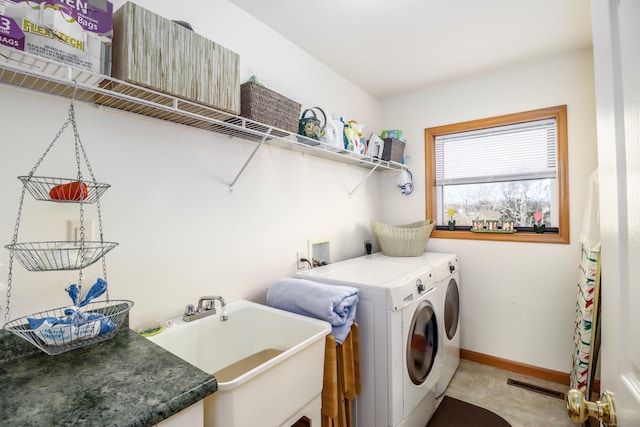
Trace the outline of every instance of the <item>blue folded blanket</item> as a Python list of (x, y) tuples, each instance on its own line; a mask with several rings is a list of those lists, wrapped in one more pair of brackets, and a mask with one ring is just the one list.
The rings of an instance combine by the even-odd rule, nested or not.
[(266, 300), (268, 305), (277, 308), (326, 321), (332, 325), (332, 331), (337, 343), (341, 344), (348, 334), (355, 319), (358, 297), (358, 290), (352, 287), (327, 285), (305, 279), (289, 278), (282, 278), (275, 282), (268, 291)]

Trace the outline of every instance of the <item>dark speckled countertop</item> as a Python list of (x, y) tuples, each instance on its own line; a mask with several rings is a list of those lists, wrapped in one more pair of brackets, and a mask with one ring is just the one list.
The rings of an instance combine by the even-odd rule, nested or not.
[(0, 423), (3, 427), (110, 426), (152, 426), (217, 391), (217, 382), (215, 378), (198, 369), (123, 326), (121, 330), (114, 338), (54, 356), (47, 355), (25, 341), (0, 330)]

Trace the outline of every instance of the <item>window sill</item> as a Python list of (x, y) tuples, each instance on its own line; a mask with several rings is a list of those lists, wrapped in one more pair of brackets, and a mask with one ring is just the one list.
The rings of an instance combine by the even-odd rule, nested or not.
[(464, 230), (454, 230), (456, 231), (434, 229), (430, 237), (435, 238), (457, 239), (470, 240), (497, 241), (520, 242), (570, 244), (569, 236), (564, 236), (559, 233), (549, 233), (519, 232), (511, 234), (491, 233), (476, 233)]

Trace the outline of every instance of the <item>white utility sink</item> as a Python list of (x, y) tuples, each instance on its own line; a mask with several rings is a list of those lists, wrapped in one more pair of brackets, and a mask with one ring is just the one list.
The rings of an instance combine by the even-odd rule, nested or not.
[(204, 400), (205, 427), (243, 427), (250, 426), (273, 427), (289, 426), (304, 415), (312, 421), (312, 426), (320, 425), (320, 414), (324, 359), (325, 337), (332, 330), (329, 323), (244, 300), (238, 300), (227, 304), (228, 321), (220, 321), (220, 308), (217, 314), (188, 322), (176, 317), (163, 332), (148, 339), (172, 353), (202, 370), (215, 376), (218, 381), (218, 391)]

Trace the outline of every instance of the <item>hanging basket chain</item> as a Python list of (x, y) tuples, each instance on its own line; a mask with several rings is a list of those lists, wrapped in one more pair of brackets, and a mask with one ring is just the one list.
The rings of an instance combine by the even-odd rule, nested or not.
[[(12, 239), (12, 243), (14, 246), (17, 242), (20, 223), (27, 185), (44, 159), (57, 141), (64, 132), (67, 127), (72, 121), (72, 117), (73, 103), (72, 103), (69, 109), (69, 113), (67, 119), (63, 124), (51, 142), (36, 163), (30, 172), (27, 179), (22, 188), (18, 211)], [(5, 324), (9, 323), (10, 315), (10, 300), (12, 287), (14, 252), (10, 250), (6, 298), (5, 319)]]
[[(12, 276), (14, 256), (14, 251), (10, 251), (8, 271), (7, 288), (6, 297), (5, 316), (5, 320), (4, 324), (8, 323), (10, 319), (10, 303), (12, 287)], [(12, 244), (16, 244), (18, 237), (19, 225), (22, 212), (23, 204), (26, 191), (26, 186), (23, 186), (21, 193), (20, 201), (18, 210), (16, 223), (12, 239)]]
[[(18, 211), (12, 239), (12, 245), (16, 245), (18, 240), (18, 236), (26, 191), (29, 183), (39, 167), (52, 148), (71, 123), (74, 135), (74, 143), (77, 171), (77, 178), (78, 182), (83, 182), (81, 163), (81, 153), (94, 186), (98, 186), (86, 152), (79, 135), (76, 122), (74, 104), (72, 99), (68, 111), (68, 117), (55, 136), (23, 182)], [(5, 326), (10, 320), (10, 303), (12, 290), (13, 274), (14, 251), (10, 251), (9, 260), (6, 298), (5, 321)], [(84, 208), (84, 199), (79, 199), (80, 211), (80, 253), (82, 257), (81, 265), (85, 263), (85, 245)], [(100, 238), (100, 242), (104, 244), (102, 217), (99, 196), (96, 201)], [(102, 255), (102, 268), (105, 282), (108, 283), (105, 257)], [(77, 286), (81, 289), (83, 269), (79, 269)], [(107, 290), (105, 294), (107, 302), (110, 300), (107, 286)]]
[(28, 175), (29, 179), (32, 178), (38, 168), (53, 146), (64, 132), (68, 125), (72, 123), (72, 119), (73, 103), (69, 108), (68, 117), (47, 148)]
[[(79, 147), (81, 143), (75, 118), (75, 111), (73, 102), (73, 98), (69, 110), (69, 118), (70, 118), (74, 135), (74, 148), (77, 167), (77, 181), (81, 183), (83, 182), (80, 159)], [(86, 256), (86, 252), (84, 251), (85, 245), (84, 207), (84, 198), (80, 198), (79, 203), (80, 234), (80, 243), (81, 263), (84, 264)], [(82, 293), (82, 281), (83, 269), (80, 269), (78, 273), (78, 281), (77, 285)]]
[[(80, 138), (75, 119), (75, 113), (72, 102), (70, 109), (71, 121), (75, 139), (76, 156), (76, 160), (78, 167), (78, 175), (79, 181), (82, 181), (82, 177), (80, 167), (80, 152), (81, 152), (87, 169), (94, 185), (98, 184), (93, 172), (88, 156)], [(96, 201), (100, 242), (104, 243), (102, 218), (101, 211), (100, 198), (98, 197)], [(80, 226), (81, 240), (84, 241), (83, 207), (83, 204), (81, 200), (80, 209)], [(101, 260), (103, 272), (103, 278), (108, 285), (108, 281), (105, 256)], [(109, 296), (108, 286), (105, 294), (107, 302), (109, 300)]]

